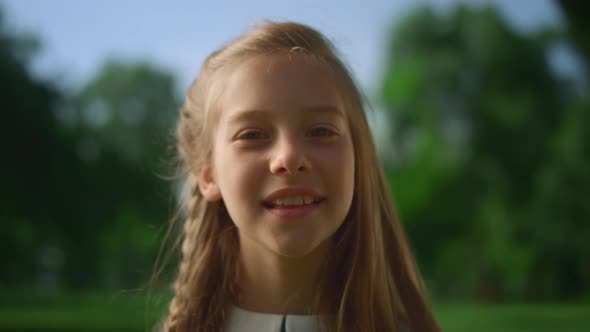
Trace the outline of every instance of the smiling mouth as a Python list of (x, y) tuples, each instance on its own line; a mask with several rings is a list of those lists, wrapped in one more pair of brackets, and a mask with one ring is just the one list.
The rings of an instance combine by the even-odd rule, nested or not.
[(325, 199), (317, 197), (301, 196), (297, 197), (287, 197), (275, 199), (270, 202), (264, 202), (263, 206), (270, 209), (294, 209), (309, 206), (317, 205), (321, 203)]

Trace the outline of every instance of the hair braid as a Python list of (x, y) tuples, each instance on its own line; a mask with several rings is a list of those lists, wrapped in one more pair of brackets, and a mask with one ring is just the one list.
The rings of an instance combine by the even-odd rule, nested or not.
[(163, 326), (163, 331), (170, 332), (184, 330), (181, 323), (187, 321), (187, 314), (189, 313), (190, 299), (192, 291), (190, 286), (191, 262), (195, 253), (196, 244), (195, 241), (198, 228), (196, 227), (199, 210), (197, 207), (200, 199), (201, 199), (196, 180), (193, 174), (189, 174), (187, 183), (190, 187), (190, 193), (185, 203), (187, 215), (183, 228), (181, 252), (182, 258), (179, 267), (178, 274), (173, 286), (174, 292), (174, 296), (169, 306), (169, 314)]
[(226, 213), (225, 208), (221, 202), (212, 203), (206, 201), (199, 190), (196, 176), (190, 171), (186, 183), (190, 188), (190, 193), (185, 202), (185, 207), (188, 214), (184, 225), (181, 252), (182, 257), (179, 267), (178, 274), (173, 287), (175, 293), (169, 307), (169, 313), (163, 325), (162, 331), (168, 332), (189, 331), (201, 331), (222, 330), (225, 314), (225, 307), (232, 292), (235, 292), (235, 255), (237, 251), (237, 238), (233, 231), (234, 227)]

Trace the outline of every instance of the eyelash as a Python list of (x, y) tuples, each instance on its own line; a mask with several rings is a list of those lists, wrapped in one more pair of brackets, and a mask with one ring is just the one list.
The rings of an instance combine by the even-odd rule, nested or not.
[(323, 127), (318, 127), (311, 130), (312, 133), (319, 131), (323, 131), (327, 134), (321, 135), (319, 136), (321, 137), (330, 137), (336, 135), (336, 132), (330, 129), (331, 128)]
[[(253, 135), (258, 135), (256, 136), (264, 135), (264, 133), (260, 130), (248, 130), (244, 132), (237, 137), (240, 140), (254, 140), (262, 138), (260, 137), (250, 137)], [(265, 136), (266, 137), (261, 137), (263, 138), (267, 137)]]
[[(265, 138), (269, 137), (261, 130), (247, 130), (241, 134), (236, 138), (239, 140), (256, 140)], [(316, 137), (331, 137), (337, 135), (335, 131), (327, 127), (317, 127), (310, 130), (309, 136)], [(320, 132), (323, 134), (316, 135), (318, 132)]]

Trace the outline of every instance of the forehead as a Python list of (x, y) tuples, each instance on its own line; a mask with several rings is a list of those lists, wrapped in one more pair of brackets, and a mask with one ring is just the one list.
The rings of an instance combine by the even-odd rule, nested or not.
[(229, 72), (224, 85), (219, 104), (223, 117), (228, 116), (237, 111), (247, 109), (262, 109), (274, 111), (286, 111), (316, 108), (320, 107), (337, 109), (344, 113), (342, 102), (334, 76), (329, 66), (309, 56), (297, 54), (281, 54), (279, 55), (267, 55), (253, 57), (237, 65)]

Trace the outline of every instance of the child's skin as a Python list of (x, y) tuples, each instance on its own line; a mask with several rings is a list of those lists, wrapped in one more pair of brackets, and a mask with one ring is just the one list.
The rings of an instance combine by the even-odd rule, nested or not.
[[(346, 113), (336, 84), (328, 67), (304, 55), (298, 54), (279, 54), (253, 57), (238, 65), (228, 76), (223, 85), (223, 91), (219, 99), (212, 161), (199, 174), (200, 190), (210, 202), (222, 199), (238, 230), (240, 241), (240, 295), (238, 306), (248, 310), (271, 313), (303, 313), (312, 301), (317, 274), (326, 254), (332, 247), (331, 237), (343, 222), (350, 208), (354, 189), (354, 150)], [(294, 207), (294, 202), (285, 202), (288, 206), (277, 207), (271, 201), (284, 196), (313, 198), (315, 203)]]

